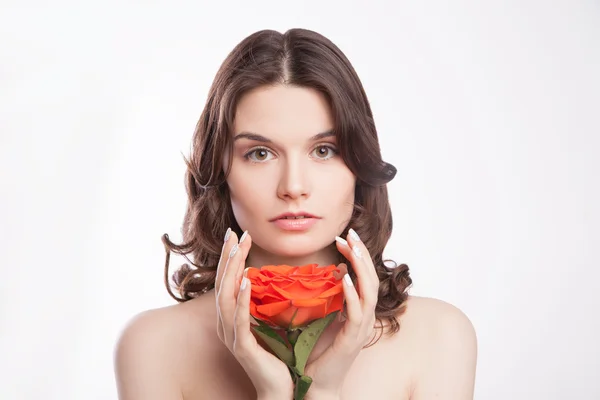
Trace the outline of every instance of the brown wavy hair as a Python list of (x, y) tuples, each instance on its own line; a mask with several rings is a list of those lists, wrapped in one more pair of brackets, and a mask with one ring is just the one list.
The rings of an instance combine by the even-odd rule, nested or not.
[[(184, 302), (213, 289), (224, 236), (228, 226), (240, 236), (242, 231), (234, 218), (226, 178), (231, 165), (231, 157), (226, 172), (222, 167), (225, 154), (231, 152), (233, 144), (231, 134), (237, 103), (243, 94), (259, 86), (281, 84), (315, 89), (326, 97), (333, 112), (335, 132), (342, 158), (356, 177), (355, 204), (349, 225), (344, 229), (343, 236), (351, 226), (357, 231), (371, 255), (380, 281), (376, 317), (382, 328), (384, 317), (390, 324), (390, 333), (399, 331), (398, 316), (404, 311), (408, 288), (412, 283), (407, 264), (385, 265), (391, 261), (382, 259), (383, 251), (391, 235), (393, 223), (386, 184), (396, 176), (396, 167), (382, 160), (377, 132), (368, 100), (360, 80), (351, 64), (339, 48), (325, 37), (313, 31), (302, 29), (292, 29), (282, 34), (272, 30), (263, 30), (250, 35), (237, 45), (227, 57), (217, 73), (194, 133), (190, 157), (185, 159), (187, 165), (186, 180), (188, 203), (182, 229), (183, 243), (178, 245), (170, 241), (167, 234), (162, 235), (166, 251), (164, 278), (166, 289), (175, 300)], [(169, 261), (171, 252), (184, 256), (188, 262), (175, 272), (169, 282)], [(347, 263), (351, 278), (356, 282), (356, 276), (349, 262), (340, 254), (340, 262)], [(172, 287), (181, 295), (174, 295)]]

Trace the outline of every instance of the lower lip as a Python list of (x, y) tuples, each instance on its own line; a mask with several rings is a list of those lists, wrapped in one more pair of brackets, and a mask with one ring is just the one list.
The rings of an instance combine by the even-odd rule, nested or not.
[(302, 218), (300, 219), (278, 219), (274, 221), (275, 225), (284, 230), (295, 231), (301, 231), (306, 230), (313, 226), (318, 220), (317, 218)]

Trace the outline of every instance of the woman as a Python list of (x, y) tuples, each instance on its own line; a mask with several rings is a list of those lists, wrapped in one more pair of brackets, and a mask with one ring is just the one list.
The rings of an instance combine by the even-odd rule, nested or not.
[[(116, 349), (115, 366), (119, 395), (122, 400), (219, 399), (292, 399), (293, 384), (285, 364), (260, 347), (249, 329), (249, 284), (242, 275), (245, 267), (273, 264), (303, 265), (311, 263), (326, 265), (345, 263), (349, 272), (344, 283), (345, 315), (330, 325), (318, 341), (308, 361), (305, 373), (314, 379), (306, 399), (472, 399), (476, 361), (476, 339), (472, 325), (460, 310), (442, 301), (408, 296), (406, 291), (412, 282), (406, 265), (385, 265), (382, 254), (391, 234), (392, 220), (386, 186), (397, 170), (382, 160), (373, 116), (360, 80), (344, 55), (331, 41), (312, 31), (295, 29), (282, 33), (261, 30), (245, 39), (231, 52), (217, 74), (195, 132), (186, 177), (189, 204), (184, 223), (184, 244), (175, 245), (164, 235), (167, 257), (165, 279), (168, 291), (180, 304), (143, 313), (134, 319), (123, 332)], [(168, 280), (169, 251), (193, 256), (193, 268), (186, 264), (173, 277), (181, 297), (173, 295)]]

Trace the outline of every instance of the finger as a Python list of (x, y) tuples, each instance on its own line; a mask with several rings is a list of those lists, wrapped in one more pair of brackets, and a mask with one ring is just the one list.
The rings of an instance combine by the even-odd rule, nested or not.
[(359, 251), (365, 260), (367, 268), (367, 272), (374, 283), (379, 283), (379, 279), (372, 261), (372, 259), (368, 250), (364, 243), (354, 229), (350, 228), (348, 232), (347, 239), (349, 244), (352, 249), (358, 247)]
[(229, 299), (234, 300), (236, 299), (238, 292), (238, 287), (241, 282), (239, 278), (243, 272), (244, 266), (250, 246), (250, 239), (247, 231), (245, 231), (240, 238), (240, 241), (231, 248), (221, 282), (221, 293)]
[(221, 316), (221, 310), (219, 304), (219, 295), (221, 286), (221, 282), (225, 271), (229, 253), (231, 249), (237, 242), (237, 235), (229, 227), (225, 234), (220, 258), (217, 267), (217, 273), (215, 279), (215, 294), (217, 314), (217, 329), (218, 337), (225, 342), (223, 323)]
[(233, 350), (237, 357), (244, 357), (251, 345), (253, 340), (256, 341), (250, 330), (250, 309), (251, 287), (251, 281), (244, 276), (237, 299), (237, 304), (234, 319), (234, 337)]
[(222, 284), (223, 282), (232, 250), (238, 244), (238, 235), (229, 227), (224, 238), (224, 242), (221, 253), (219, 262), (217, 268), (217, 274), (215, 278), (215, 290), (217, 314), (217, 325), (218, 337), (222, 339), (226, 344), (227, 337), (230, 335), (225, 335), (226, 330), (224, 328), (223, 313), (231, 312), (225, 304), (225, 311), (222, 306), (224, 299), (221, 295)]
[[(367, 251), (366, 256), (361, 248), (361, 244), (355, 244), (353, 245), (342, 238), (336, 237), (336, 244), (338, 249), (351, 263), (354, 271), (358, 279), (358, 286), (361, 302), (362, 300), (363, 305), (368, 305), (373, 307), (377, 299), (377, 292), (374, 293), (374, 285), (368, 271), (367, 262), (370, 262), (370, 257)], [(366, 249), (363, 244), (362, 246), (366, 253)]]
[(240, 257), (239, 262), (236, 267), (235, 272), (235, 291), (234, 296), (237, 297), (239, 292), (239, 288), (246, 266), (246, 262), (250, 249), (252, 245), (252, 239), (248, 231), (245, 231), (243, 235), (241, 236), (239, 246), (242, 253), (242, 257)]
[(240, 265), (244, 265), (247, 254), (248, 244), (246, 241), (247, 233), (245, 232), (240, 239), (242, 243), (237, 243), (232, 246), (225, 268), (217, 301), (221, 316), (220, 315), (223, 326), (223, 332), (228, 344), (234, 339), (234, 329), (233, 324), (237, 301), (236, 294), (238, 290), (238, 284), (236, 278)]
[(356, 272), (359, 279), (359, 290), (362, 291), (361, 286), (369, 285), (365, 288), (369, 290), (377, 290), (379, 285), (379, 280), (371, 257), (369, 251), (358, 235), (353, 229), (349, 229), (347, 237), (348, 242), (355, 256), (363, 262), (356, 263), (360, 268)]
[(218, 265), (217, 266), (217, 273), (215, 279), (215, 294), (219, 294), (218, 293), (220, 289), (221, 283), (223, 277), (226, 264), (228, 260), (228, 256), (232, 248), (238, 241), (236, 233), (230, 228), (228, 228), (227, 232), (226, 232)]
[(345, 274), (343, 280), (343, 290), (346, 303), (347, 319), (346, 323), (351, 334), (357, 334), (360, 326), (361, 326), (363, 313), (359, 296), (349, 274)]
[(363, 311), (361, 301), (352, 281), (349, 274), (346, 273), (342, 280), (342, 284), (345, 302), (347, 316), (342, 329), (334, 340), (331, 350), (342, 354), (346, 356), (350, 356), (355, 352), (357, 348), (361, 348), (357, 344), (357, 340), (361, 340), (363, 320)]

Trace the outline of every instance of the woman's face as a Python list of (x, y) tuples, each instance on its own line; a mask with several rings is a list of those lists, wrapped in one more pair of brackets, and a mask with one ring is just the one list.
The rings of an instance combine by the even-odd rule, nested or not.
[[(254, 241), (246, 264), (257, 267), (268, 264), (280, 264), (301, 265), (310, 263), (331, 264), (337, 259), (336, 250), (332, 244), (336, 235), (340, 235), (350, 220), (354, 203), (355, 177), (339, 155), (335, 136), (331, 132), (334, 126), (330, 108), (324, 96), (314, 89), (278, 85), (261, 87), (247, 93), (241, 98), (236, 111), (233, 133), (234, 143), (232, 166), (227, 181), (230, 191), (234, 215), (242, 230), (248, 230)], [(303, 219), (277, 219), (286, 213), (307, 215)]]

